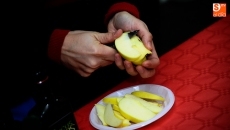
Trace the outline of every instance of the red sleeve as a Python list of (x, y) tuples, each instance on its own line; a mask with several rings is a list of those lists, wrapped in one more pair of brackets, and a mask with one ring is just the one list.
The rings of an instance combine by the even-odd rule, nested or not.
[(48, 57), (52, 60), (56, 62), (61, 63), (61, 48), (63, 44), (64, 40), (66, 36), (69, 32), (71, 30), (65, 30), (57, 29), (53, 31), (50, 38), (48, 49)]
[(105, 14), (105, 18), (104, 22), (106, 23), (107, 26), (107, 24), (112, 17), (118, 12), (122, 11), (126, 11), (138, 18), (140, 18), (138, 9), (137, 8), (137, 7), (132, 4), (125, 2), (118, 2), (120, 3), (113, 4), (109, 9), (106, 15)]

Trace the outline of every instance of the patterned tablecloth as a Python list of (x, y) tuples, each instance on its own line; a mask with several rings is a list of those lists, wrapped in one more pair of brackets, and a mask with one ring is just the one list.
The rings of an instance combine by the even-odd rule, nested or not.
[(162, 85), (167, 87), (172, 90), (175, 95), (175, 103), (170, 111), (164, 116), (158, 120), (140, 129), (143, 130), (213, 130), (230, 130), (230, 14), (226, 17), (221, 19), (189, 39), (164, 55), (159, 58), (161, 62), (159, 66), (156, 70), (156, 74), (152, 78), (142, 79), (139, 77), (132, 77), (118, 85), (80, 109), (74, 112), (74, 115), (77, 123), (80, 130), (96, 130), (91, 125), (89, 121), (89, 114), (95, 103), (96, 103), (105, 96), (119, 89), (135, 85), (149, 83)]

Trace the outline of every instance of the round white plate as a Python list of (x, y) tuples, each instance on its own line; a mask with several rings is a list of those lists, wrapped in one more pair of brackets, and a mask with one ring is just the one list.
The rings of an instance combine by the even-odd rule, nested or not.
[[(154, 117), (147, 121), (135, 124), (133, 124), (129, 126), (121, 128), (115, 128), (107, 126), (102, 125), (102, 124), (99, 118), (98, 118), (95, 106), (92, 108), (89, 119), (92, 126), (100, 130), (131, 130), (137, 129), (141, 127), (145, 126), (155, 121), (163, 116), (170, 110), (173, 105), (175, 101), (175, 99), (174, 95), (172, 91), (166, 87), (160, 85), (152, 84), (143, 84), (139, 85), (133, 86), (119, 90), (108, 95), (105, 97), (110, 97), (119, 96), (119, 97), (123, 96), (128, 93), (130, 94), (130, 93), (134, 91), (141, 90), (157, 94), (165, 98), (165, 100), (163, 106), (163, 110)], [(99, 104), (103, 104), (102, 100), (101, 100), (97, 103)]]

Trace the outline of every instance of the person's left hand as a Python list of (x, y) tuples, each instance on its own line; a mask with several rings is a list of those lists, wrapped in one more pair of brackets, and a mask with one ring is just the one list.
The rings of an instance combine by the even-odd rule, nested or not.
[(117, 52), (112, 48), (104, 44), (108, 44), (112, 42), (122, 34), (122, 30), (119, 30), (113, 33), (101, 33), (93, 31), (88, 31), (76, 30), (74, 31), (70, 31), (66, 36), (64, 40), (63, 45), (61, 49), (61, 58), (62, 64), (78, 73), (83, 77), (89, 77), (93, 72), (101, 67), (103, 67), (111, 64), (114, 63), (114, 56)]
[(144, 44), (146, 48), (152, 51), (152, 54), (146, 58), (148, 59), (142, 63), (142, 65), (135, 66), (129, 61), (125, 60), (123, 61), (121, 55), (120, 57), (119, 53), (115, 54), (115, 62), (117, 66), (121, 69), (125, 69), (130, 75), (134, 76), (139, 74), (142, 78), (147, 78), (153, 76), (155, 73), (155, 68), (159, 65), (159, 61), (160, 62), (153, 43), (152, 36), (152, 35), (149, 31), (147, 25), (142, 21), (129, 13), (125, 11), (123, 11), (116, 14), (115, 15), (109, 22), (108, 27), (108, 32), (115, 32), (119, 29), (121, 29), (125, 32), (128, 31), (132, 31), (139, 30), (138, 35), (140, 37)]

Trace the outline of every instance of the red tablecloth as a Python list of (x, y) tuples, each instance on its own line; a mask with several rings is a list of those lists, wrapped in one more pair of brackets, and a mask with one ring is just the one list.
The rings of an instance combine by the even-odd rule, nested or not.
[(105, 96), (116, 90), (135, 85), (149, 83), (162, 85), (167, 87), (172, 90), (175, 95), (175, 103), (171, 110), (164, 116), (155, 122), (140, 129), (143, 130), (213, 130), (230, 130), (230, 15), (227, 17), (223, 18), (189, 39), (164, 55), (159, 58), (161, 62), (156, 71), (156, 75), (151, 78), (143, 79), (139, 77), (132, 77), (110, 90), (80, 109), (74, 112), (75, 118), (80, 130), (96, 130), (91, 125), (89, 121), (89, 114), (95, 103), (96, 103)]

